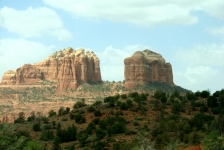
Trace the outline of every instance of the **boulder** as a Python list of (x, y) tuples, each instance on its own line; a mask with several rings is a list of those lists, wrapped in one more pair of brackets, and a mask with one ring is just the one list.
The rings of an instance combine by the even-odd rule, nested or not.
[(163, 82), (172, 85), (174, 85), (173, 80), (172, 67), (170, 63), (166, 63), (164, 58), (159, 54), (154, 52), (147, 49), (143, 51), (138, 51), (136, 52), (130, 57), (124, 59), (125, 71), (124, 69), (125, 83), (125, 88), (130, 89), (132, 89), (139, 85), (142, 86), (146, 85), (150, 82)]

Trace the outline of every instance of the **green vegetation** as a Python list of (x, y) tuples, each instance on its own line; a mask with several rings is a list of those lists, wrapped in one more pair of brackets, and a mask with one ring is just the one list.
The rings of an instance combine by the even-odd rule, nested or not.
[[(82, 98), (72, 106), (66, 108), (62, 106), (56, 112), (52, 110), (48, 111), (48, 116), (37, 115), (33, 111), (26, 120), (24, 112), (20, 112), (15, 120), (15, 124), (0, 124), (0, 147), (4, 149), (9, 150), (14, 148), (19, 149), (51, 149), (55, 150), (60, 149), (90, 149), (99, 150), (103, 149), (124, 150), (128, 149), (132, 150), (145, 149), (170, 149), (174, 150), (183, 149), (189, 146), (198, 145), (203, 145), (203, 150), (224, 149), (224, 141), (223, 137), (224, 129), (224, 90), (216, 91), (213, 95), (207, 90), (201, 92), (199, 91), (194, 93), (180, 88), (172, 88), (172, 92), (165, 90), (159, 90), (152, 93), (143, 92), (147, 89), (142, 88), (139, 92), (134, 91), (124, 94), (104, 97), (102, 100), (97, 100), (91, 105), (87, 105), (85, 99)], [(98, 84), (94, 84), (93, 88), (98, 88), (103, 91)], [(87, 91), (95, 90), (88, 87), (85, 89), (81, 89)], [(104, 83), (105, 88), (110, 83)], [(121, 87), (117, 86), (119, 91)]]

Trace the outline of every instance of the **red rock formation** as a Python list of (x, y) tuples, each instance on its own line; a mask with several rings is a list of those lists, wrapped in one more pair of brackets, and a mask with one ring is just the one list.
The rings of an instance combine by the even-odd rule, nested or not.
[(149, 50), (144, 50), (143, 52), (139, 51), (135, 52), (132, 56), (124, 59), (125, 69), (124, 73), (125, 79), (125, 84), (124, 86), (129, 89), (133, 88), (139, 85), (143, 85), (142, 86), (146, 85), (150, 82), (162, 82), (167, 83), (173, 85), (173, 80), (172, 67), (170, 63), (166, 63), (164, 58), (159, 54)]
[(70, 88), (76, 88), (82, 83), (93, 82), (97, 82), (101, 81), (101, 75), (100, 71), (99, 60), (95, 53), (87, 51), (86, 54), (84, 49), (74, 50), (71, 48), (67, 48), (62, 51), (61, 50), (53, 54), (43, 61), (33, 65), (27, 64), (19, 68), (15, 71), (8, 71), (3, 75), (1, 84), (32, 84), (38, 82), (45, 79), (51, 81), (58, 82), (58, 90), (62, 90)]
[(27, 84), (31, 84), (37, 82), (41, 80), (43, 80), (43, 75), (41, 71), (37, 68), (34, 66), (30, 64), (26, 64), (24, 65), (16, 70), (17, 71), (12, 71), (12, 70), (5, 72), (2, 78), (2, 84), (22, 84), (26, 83)]
[(15, 79), (16, 75), (15, 77), (16, 72), (11, 70), (7, 71), (3, 74), (2, 79), (1, 85), (2, 84), (15, 84), (14, 81), (15, 83)]

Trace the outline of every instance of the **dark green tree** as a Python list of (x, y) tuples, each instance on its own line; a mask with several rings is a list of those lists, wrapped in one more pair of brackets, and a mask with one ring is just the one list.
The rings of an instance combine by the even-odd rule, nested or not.
[(40, 131), (40, 124), (39, 123), (35, 123), (34, 125), (33, 123), (33, 131), (38, 132), (36, 131)]
[(56, 136), (53, 141), (53, 143), (52, 150), (61, 150), (62, 149), (60, 145), (60, 138), (57, 136)]

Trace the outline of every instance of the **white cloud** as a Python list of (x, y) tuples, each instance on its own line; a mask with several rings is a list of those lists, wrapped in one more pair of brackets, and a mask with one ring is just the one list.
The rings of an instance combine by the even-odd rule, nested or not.
[(149, 46), (135, 45), (129, 45), (122, 49), (112, 48), (114, 47), (110, 46), (106, 47), (104, 51), (101, 53), (97, 53), (98, 58), (99, 56), (100, 61), (101, 75), (103, 80), (116, 81), (123, 81), (124, 79), (124, 60), (126, 57), (130, 57), (135, 51), (139, 50), (141, 51), (146, 49), (150, 47)]
[(201, 1), (198, 2), (202, 4), (198, 5), (200, 6), (200, 10), (201, 8), (204, 12), (205, 11), (211, 15), (211, 16), (216, 17), (220, 19), (224, 19), (224, 1), (222, 0), (204, 0), (203, 2)]
[(221, 27), (217, 28), (219, 27), (215, 28), (209, 28), (208, 30), (211, 34), (216, 35), (224, 35), (224, 26)]
[(67, 0), (65, 4), (63, 0), (53, 1), (55, 0), (43, 0), (45, 3), (54, 7), (63, 9), (71, 13), (77, 17), (84, 17), (98, 19), (104, 19), (117, 22), (127, 22), (132, 23), (143, 26), (152, 26), (158, 24), (181, 24), (188, 25), (193, 24), (197, 22), (197, 17), (191, 15), (190, 12), (191, 9), (185, 8), (181, 5), (177, 3), (172, 3), (170, 4), (166, 2), (157, 0), (151, 1), (146, 0), (132, 1), (119, 1), (121, 0), (106, 1), (94, 0), (96, 1), (79, 0), (75, 1), (71, 0)]
[(224, 87), (224, 64), (223, 60), (224, 56), (224, 45), (208, 44), (206, 45), (198, 45), (196, 46), (191, 50), (180, 51), (176, 53), (176, 55), (175, 59), (178, 60), (178, 64), (173, 64), (174, 76), (174, 80), (175, 84), (179, 85), (185, 88), (189, 89), (193, 91), (210, 89), (212, 93), (213, 92), (220, 90)]
[(187, 65), (193, 66), (197, 66), (201, 65), (203, 66), (218, 67), (222, 67), (220, 68), (224, 69), (224, 60), (223, 62), (224, 54), (224, 45), (210, 44), (208, 44), (204, 45), (199, 45), (195, 46), (192, 50), (178, 51), (175, 56)]
[(16, 10), (12, 8), (4, 7), (0, 10), (0, 26), (1, 26), (7, 29), (8, 31), (19, 34), (20, 36), (28, 38), (29, 37), (40, 37), (44, 35), (53, 36), (54, 36), (60, 40), (68, 40), (72, 38), (71, 34), (68, 30), (64, 29), (63, 24), (59, 16), (52, 10), (45, 7), (34, 8), (30, 7), (28, 9), (24, 10)]
[(199, 91), (210, 89), (210, 90), (212, 93), (223, 88), (224, 80), (224, 74), (217, 70), (210, 67), (202, 66), (198, 66), (196, 67), (187, 67), (187, 69), (183, 72), (178, 71), (174, 71), (174, 77), (175, 75), (174, 81), (177, 85), (181, 85), (183, 87), (187, 89), (189, 89), (195, 92), (198, 90), (201, 90)]
[(170, 24), (178, 24), (189, 25), (197, 23), (198, 18), (191, 13), (197, 11), (202, 11), (206, 12), (212, 16), (224, 19), (224, 0), (212, 0), (214, 1), (208, 0), (199, 1), (191, 0), (174, 0), (170, 1), (158, 0), (140, 0), (136, 1), (124, 0), (103, 1), (99, 0), (90, 1), (86, 0), (77, 0), (75, 1), (71, 0), (67, 0), (66, 3), (62, 0), (43, 0), (45, 4), (51, 5), (53, 7), (62, 9), (71, 13), (76, 17), (84, 17), (98, 19), (104, 19), (117, 22), (127, 22), (132, 23), (143, 26), (154, 26), (159, 24), (163, 25)]
[(36, 63), (44, 59), (51, 54), (56, 51), (55, 46), (52, 45), (48, 46), (43, 45), (43, 44), (30, 41), (23, 39), (4, 39), (0, 40), (0, 76), (1, 78), (2, 74), (8, 70), (15, 70), (25, 64), (31, 63), (30, 64)]

